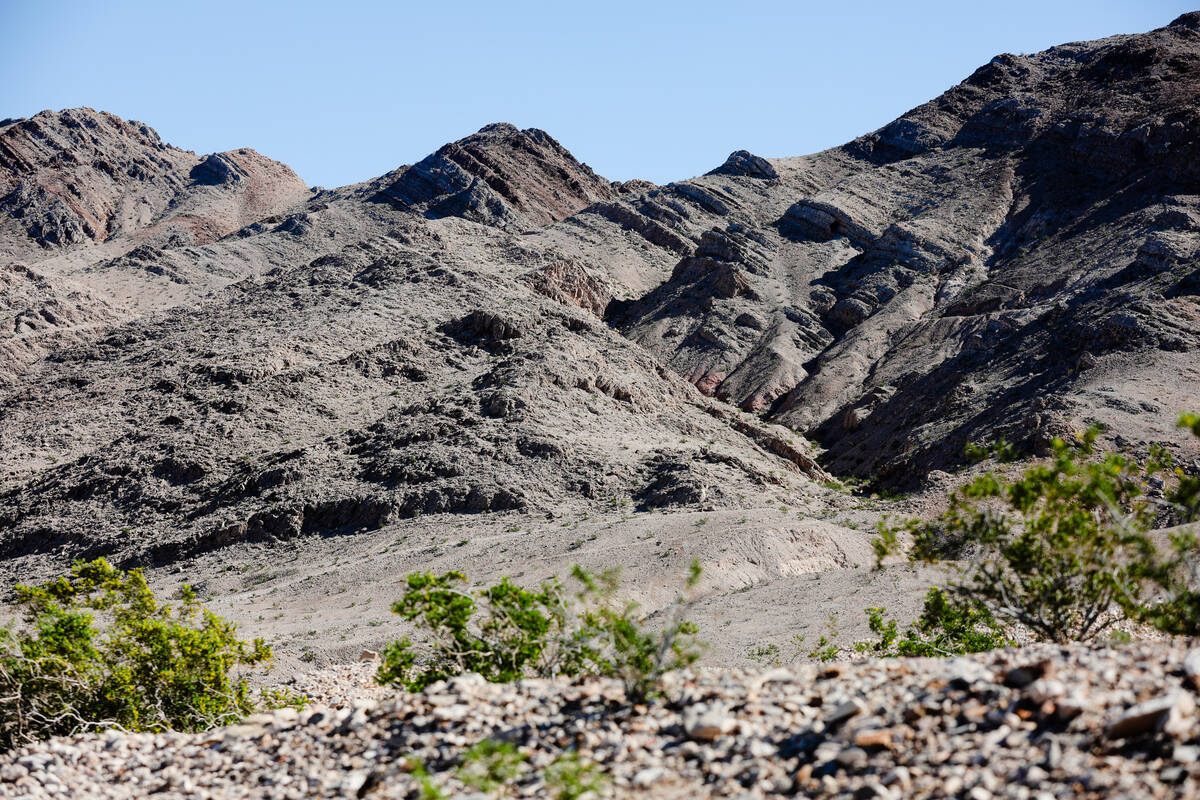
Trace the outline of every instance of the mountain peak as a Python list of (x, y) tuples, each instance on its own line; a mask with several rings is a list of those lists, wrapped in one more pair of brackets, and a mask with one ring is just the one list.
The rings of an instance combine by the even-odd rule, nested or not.
[(507, 122), (496, 122), (485, 125), (479, 129), (478, 134), (492, 133), (505, 134), (515, 134), (521, 132), (516, 126)]
[(412, 166), (404, 168), (375, 195), (375, 199), (422, 213), (429, 218), (456, 216), (506, 229), (520, 230), (544, 226), (569, 216), (598, 201), (610, 199), (616, 194), (610, 182), (598, 176), (547, 133), (535, 128), (521, 130), (507, 122), (488, 124), (474, 134), (444, 146)]
[(1193, 11), (1182, 14), (1171, 22), (1167, 27), (1177, 27), (1188, 28), (1194, 30), (1200, 30), (1200, 11)]
[[(155, 225), (165, 216), (186, 207), (193, 218), (177, 231), (197, 244), (224, 236), (255, 218), (292, 203), (307, 193), (307, 188), (289, 167), (246, 149), (204, 157), (166, 144), (155, 130), (144, 124), (85, 107), (41, 112), (31, 118), (13, 120), (0, 129), (0, 210), (15, 218), (36, 246), (57, 247), (105, 241)], [(224, 187), (226, 193), (246, 197), (233, 203), (211, 197), (207, 203), (193, 202), (199, 188), (212, 185)]]

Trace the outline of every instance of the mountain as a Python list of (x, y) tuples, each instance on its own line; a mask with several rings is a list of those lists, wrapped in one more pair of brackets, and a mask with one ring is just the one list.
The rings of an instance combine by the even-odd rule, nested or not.
[[(0, 310), (0, 555), (54, 558), (105, 553), (133, 561), (169, 562), (234, 544), (360, 533), (424, 515), (506, 514), (551, 528), (557, 519), (623, 509), (791, 509), (805, 516), (840, 508), (828, 474), (869, 478), (880, 486), (944, 486), (945, 471), (962, 468), (965, 444), (1005, 438), (1028, 456), (1089, 423), (1107, 425), (1107, 444), (1141, 452), (1157, 441), (1193, 457), (1173, 428), (1177, 412), (1195, 405), (1200, 346), (1200, 110), (1200, 14), (1189, 14), (1156, 31), (997, 57), (946, 93), (868, 135), (817, 155), (769, 160), (739, 150), (706, 175), (665, 185), (605, 181), (544, 132), (498, 123), (372, 181), (332, 190), (310, 190), (286, 167), (247, 149), (201, 156), (166, 145), (149, 127), (81, 108), (0, 124)], [(831, 525), (831, 536), (857, 553), (868, 535)]]
[(123, 237), (131, 244), (179, 246), (212, 242), (249, 223), (306, 199), (309, 190), (291, 169), (246, 148), (200, 157), (164, 143), (155, 131), (145, 125), (82, 107), (57, 113), (42, 112), (29, 119), (10, 119), (0, 122), (0, 211), (5, 212), (10, 252), (21, 252), (22, 237), (10, 231), (21, 228), (29, 241), (44, 248), (106, 242)]
[(414, 165), (400, 169), (378, 181), (378, 190), (370, 199), (394, 204), (405, 209), (423, 211), (427, 218), (455, 216), (518, 231), (540, 227), (564, 219), (594, 203), (614, 197), (619, 189), (595, 174), (546, 133), (535, 129), (521, 131), (511, 124), (499, 123), (483, 127), (478, 133), (444, 147)]
[[(0, 311), (8, 321), (0, 345), (0, 386), (15, 379), (22, 368), (57, 348), (100, 333), (104, 326), (116, 324), (146, 308), (172, 306), (184, 298), (193, 299), (245, 275), (232, 261), (179, 270), (172, 265), (173, 254), (190, 246), (207, 245), (248, 224), (305, 200), (311, 192), (290, 168), (247, 149), (201, 156), (165, 144), (150, 127), (86, 108), (0, 121)], [(110, 268), (115, 262), (134, 265), (115, 281)]]
[[(1060, 46), (1031, 56), (999, 55), (956, 87), (869, 135), (817, 156), (773, 162), (752, 177), (734, 165), (647, 198), (644, 213), (695, 243), (660, 285), (609, 308), (608, 320), (703, 390), (814, 437), (828, 448), (827, 462), (835, 471), (911, 484), (930, 469), (956, 465), (966, 443), (1004, 437), (1038, 453), (1055, 436), (1101, 421), (1131, 448), (1171, 436), (1174, 413), (1195, 403), (1197, 355), (1197, 175), (1200, 77), (1199, 16), (1190, 13), (1156, 32)], [(753, 196), (742, 188), (753, 181), (761, 187)]]

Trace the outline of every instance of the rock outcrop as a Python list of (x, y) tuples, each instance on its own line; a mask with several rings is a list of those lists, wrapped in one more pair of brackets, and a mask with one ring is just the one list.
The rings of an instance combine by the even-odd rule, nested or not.
[[(955, 88), (867, 136), (813, 157), (766, 162), (740, 151), (707, 176), (672, 186), (670, 203), (660, 194), (624, 206), (690, 244), (687, 253), (640, 297), (611, 305), (608, 319), (702, 390), (821, 440), (834, 471), (898, 482), (917, 480), (925, 470), (960, 464), (965, 443), (1005, 437), (1035, 454), (1048, 438), (1038, 433), (1043, 405), (1055, 406), (1070, 430), (1096, 421), (1123, 431), (1122, 443), (1138, 448), (1171, 436), (1173, 416), (1194, 404), (1197, 305), (1195, 300), (1196, 198), (1191, 192), (1199, 153), (1200, 45), (1193, 14), (1146, 34), (1064, 45), (1029, 56), (1000, 55)], [(713, 249), (717, 236), (754, 245)], [(1123, 407), (1104, 398), (1107, 390), (1131, 399)], [(665, 254), (680, 248), (646, 239)]]
[(31, 118), (12, 121), (0, 128), (0, 210), (17, 219), (29, 237), (42, 246), (64, 246), (105, 240), (148, 224), (164, 211), (189, 182), (189, 172), (196, 160), (193, 154), (170, 147), (150, 128), (138, 122), (128, 122), (107, 113), (81, 108), (56, 113), (44, 111)]
[(520, 230), (541, 226), (563, 219), (593, 203), (611, 198), (617, 193), (612, 185), (595, 174), (545, 132), (537, 129), (519, 130), (511, 124), (497, 123), (486, 126), (472, 136), (447, 145), (410, 167), (402, 168), (380, 188), (373, 198), (422, 213), (431, 218), (455, 216), (507, 229)]

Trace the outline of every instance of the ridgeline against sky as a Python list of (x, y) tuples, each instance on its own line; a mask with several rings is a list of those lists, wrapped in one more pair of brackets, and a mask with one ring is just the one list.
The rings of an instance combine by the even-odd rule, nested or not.
[(547, 130), (599, 173), (613, 179), (645, 178), (659, 183), (702, 174), (735, 148), (773, 157), (815, 152), (859, 136), (943, 91), (999, 52), (1035, 52), (1057, 43), (1153, 28), (1190, 8), (1175, 0), (1043, 2), (1016, 0), (999, 8), (941, 0), (912, 3), (745, 2), (609, 2), (597, 4), (458, 2), (197, 2), (8, 0), (0, 5), (0, 118), (84, 105), (151, 123), (169, 143), (201, 153), (250, 147), (292, 166), (309, 185), (338, 186), (370, 178), (496, 120)]

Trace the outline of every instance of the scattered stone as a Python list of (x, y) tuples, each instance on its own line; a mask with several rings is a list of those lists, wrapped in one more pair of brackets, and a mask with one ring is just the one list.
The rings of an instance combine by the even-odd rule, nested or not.
[(826, 726), (831, 728), (836, 726), (849, 719), (866, 711), (865, 705), (859, 699), (852, 699), (836, 705), (824, 718), (824, 722)]
[(892, 744), (892, 735), (890, 730), (884, 729), (869, 729), (857, 731), (854, 737), (854, 742), (857, 747), (866, 748), (890, 748)]
[(888, 786), (898, 786), (902, 791), (906, 791), (911, 787), (912, 783), (911, 774), (907, 767), (901, 766), (897, 766), (888, 772), (883, 779), (883, 783)]
[(1107, 735), (1116, 740), (1161, 731), (1173, 734), (1184, 732), (1191, 721), (1190, 717), (1195, 709), (1195, 704), (1190, 695), (1182, 691), (1173, 691), (1167, 694), (1131, 707), (1110, 724), (1107, 729)]
[(842, 750), (835, 759), (839, 765), (848, 769), (862, 769), (867, 763), (869, 759), (869, 755), (865, 750), (860, 747), (850, 747)]
[(1045, 678), (1041, 678), (1034, 681), (1026, 687), (1027, 694), (1034, 700), (1039, 703), (1056, 700), (1063, 697), (1068, 691), (1062, 681)]
[(685, 711), (683, 723), (686, 734), (691, 738), (698, 741), (713, 741), (732, 730), (736, 724), (735, 720), (728, 716), (723, 709), (700, 706)]
[(1194, 648), (1187, 653), (1183, 661), (1183, 671), (1194, 689), (1200, 690), (1200, 648)]
[(1183, 764), (1191, 764), (1200, 761), (1200, 746), (1188, 744), (1190, 745), (1177, 745), (1174, 749), (1172, 755), (1172, 759)]
[(1048, 661), (1034, 664), (1026, 664), (1009, 669), (1004, 676), (1004, 685), (1016, 688), (1023, 688), (1046, 675), (1048, 668)]
[[(509, 742), (527, 757), (516, 783), (522, 797), (554, 796), (545, 783), (545, 769), (568, 750), (607, 773), (617, 796), (689, 798), (813, 796), (891, 800), (955, 796), (975, 800), (1009, 797), (1037, 800), (1065, 797), (1194, 797), (1200, 784), (1200, 746), (1190, 739), (1165, 747), (1162, 736), (1189, 737), (1194, 713), (1188, 674), (1173, 669), (1187, 653), (1184, 646), (1163, 642), (1104, 649), (1085, 646), (1025, 648), (1020, 655), (1041, 658), (1041, 676), (1014, 688), (980, 678), (1012, 674), (1011, 650), (955, 659), (886, 659), (847, 663), (837, 676), (818, 678), (818, 668), (806, 665), (790, 671), (709, 670), (668, 675), (666, 699), (643, 705), (628, 705), (620, 682), (611, 679), (529, 680), (510, 685), (489, 684), (476, 675), (459, 676), (416, 695), (358, 685), (371, 671), (365, 662), (312, 674), (304, 685), (346, 684), (324, 689), (334, 706), (256, 714), (236, 725), (202, 734), (129, 735), (111, 731), (43, 742), (0, 756), (0, 798), (85, 797), (105, 800), (250, 797), (311, 798), (369, 797), (384, 800), (420, 796), (419, 763), (446, 797), (474, 796), (456, 777), (463, 753), (486, 738)], [(1064, 699), (1055, 681), (1068, 688), (1080, 711), (1066, 725), (1057, 714)], [(1136, 697), (1153, 698), (1127, 708)], [(823, 707), (808, 701), (828, 697)]]
[(657, 766), (642, 770), (635, 775), (632, 782), (635, 786), (643, 788), (651, 786), (663, 778), (667, 772), (662, 766)]

